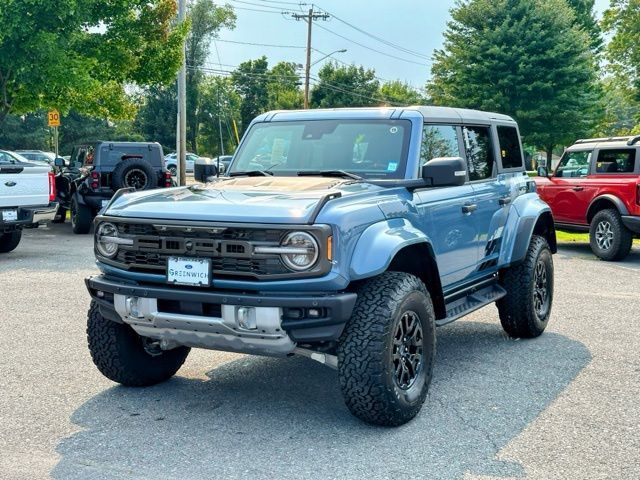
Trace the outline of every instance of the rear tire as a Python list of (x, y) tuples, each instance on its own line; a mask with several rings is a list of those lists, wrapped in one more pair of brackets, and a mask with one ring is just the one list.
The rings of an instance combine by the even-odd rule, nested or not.
[(90, 231), (92, 219), (92, 210), (88, 206), (79, 204), (77, 202), (74, 197), (71, 203), (71, 217), (72, 231), (77, 234), (86, 234)]
[(416, 416), (425, 400), (431, 379), (435, 352), (435, 317), (430, 295), (421, 280), (410, 274), (399, 272), (386, 272), (367, 281), (358, 291), (358, 298), (351, 317), (341, 337), (338, 348), (338, 366), (340, 385), (346, 405), (355, 416), (368, 423), (387, 426), (402, 425)]
[(22, 234), (22, 230), (13, 230), (15, 231), (0, 234), (0, 253), (7, 253), (13, 251), (17, 247), (20, 242)]
[(129, 325), (117, 323), (104, 318), (100, 313), (98, 305), (92, 301), (88, 314), (87, 331), (88, 346), (94, 363), (103, 375), (113, 381), (126, 386), (140, 387), (153, 385), (165, 381), (170, 378), (178, 371), (185, 361), (190, 351), (189, 347), (178, 347), (171, 350), (161, 351), (152, 355), (145, 349), (143, 337), (139, 336)]
[(608, 209), (597, 212), (590, 225), (590, 245), (594, 254), (603, 260), (608, 261), (615, 261), (624, 259), (629, 253), (632, 247), (633, 235), (623, 224), (620, 215), (616, 209)]
[(554, 271), (552, 255), (546, 239), (541, 236), (533, 235), (524, 260), (519, 264), (503, 271), (500, 276), (501, 284), (508, 294), (497, 302), (501, 324), (508, 335), (515, 338), (533, 338), (542, 334), (546, 327), (550, 316), (553, 299), (553, 293)]

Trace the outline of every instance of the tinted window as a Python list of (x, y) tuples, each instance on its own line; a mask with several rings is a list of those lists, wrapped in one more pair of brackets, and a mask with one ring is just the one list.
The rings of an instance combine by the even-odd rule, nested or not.
[(0, 152), (0, 164), (13, 163), (12, 161), (13, 159), (3, 152)]
[(493, 174), (494, 157), (493, 154), (489, 127), (484, 127), (466, 126), (462, 128), (467, 160), (469, 179), (471, 181), (480, 180), (490, 178)]
[(513, 127), (498, 126), (497, 129), (501, 155), (502, 167), (506, 169), (511, 168), (520, 168), (523, 164), (522, 154), (517, 129)]
[(403, 178), (406, 166), (406, 160), (411, 124), (405, 120), (372, 121), (364, 120), (317, 120), (313, 121), (287, 121), (255, 124), (248, 132), (234, 160), (231, 173), (252, 170), (268, 170), (277, 175), (294, 175), (303, 171), (334, 170), (344, 170), (364, 177), (375, 178)]
[(591, 151), (575, 151), (573, 152), (565, 152), (556, 171), (555, 176), (558, 177), (569, 177), (573, 178), (578, 177), (587, 177), (589, 170), (589, 165), (591, 157)]
[(596, 165), (596, 173), (614, 174), (617, 173), (633, 173), (635, 168), (635, 149), (616, 149), (614, 150), (600, 150), (598, 154)]
[(457, 130), (455, 126), (441, 125), (425, 125), (423, 131), (423, 136), (421, 148), (421, 164), (423, 165), (431, 159), (439, 157), (460, 157), (460, 151)]

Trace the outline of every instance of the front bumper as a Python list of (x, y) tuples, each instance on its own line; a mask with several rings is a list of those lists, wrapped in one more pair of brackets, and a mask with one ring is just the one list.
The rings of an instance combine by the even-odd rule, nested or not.
[(621, 217), (623, 223), (628, 229), (637, 234), (640, 234), (640, 216), (633, 216), (627, 215)]
[[(258, 340), (269, 340), (269, 333), (284, 332), (292, 343), (311, 343), (335, 341), (339, 338), (353, 310), (357, 297), (356, 293), (314, 294), (277, 294), (218, 291), (181, 287), (144, 284), (99, 275), (86, 278), (85, 283), (93, 300), (97, 302), (104, 317), (112, 320), (135, 324), (135, 320), (128, 317), (123, 318), (123, 305), (132, 298), (151, 314), (143, 314), (145, 328), (132, 325), (140, 332), (157, 333), (169, 326), (202, 334), (204, 328), (209, 334), (220, 333), (220, 337), (232, 335), (245, 339), (254, 337)], [(277, 325), (269, 324), (273, 331), (269, 332), (260, 327), (253, 330), (243, 329), (241, 325), (230, 324), (227, 313), (242, 307), (252, 307), (256, 315), (278, 312)], [(251, 350), (245, 342), (232, 342), (227, 346), (216, 344), (215, 337), (210, 345), (205, 344), (192, 345), (210, 348), (266, 354), (278, 354), (285, 353), (279, 345), (274, 352), (269, 352), (269, 342), (258, 342), (260, 351)], [(290, 318), (289, 312), (302, 312), (303, 315), (311, 309), (321, 313), (320, 317)], [(262, 320), (258, 317), (258, 326)]]
[[(17, 221), (3, 221), (0, 215), (0, 232), (5, 232), (23, 228), (27, 228), (51, 221), (55, 218), (58, 207), (57, 202), (51, 202), (47, 206), (29, 207), (17, 207)], [(11, 207), (2, 207), (0, 210), (11, 210)]]

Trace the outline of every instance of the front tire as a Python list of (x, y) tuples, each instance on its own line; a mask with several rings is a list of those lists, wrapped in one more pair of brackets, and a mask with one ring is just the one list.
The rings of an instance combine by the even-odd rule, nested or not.
[(71, 217), (72, 231), (76, 234), (84, 234), (89, 233), (91, 227), (92, 217), (92, 210), (85, 205), (79, 204), (74, 198), (71, 203)]
[(542, 334), (546, 327), (550, 316), (553, 299), (553, 293), (554, 271), (552, 255), (546, 239), (541, 236), (533, 235), (523, 262), (502, 272), (500, 276), (501, 284), (508, 294), (497, 302), (501, 324), (508, 335), (514, 338), (533, 338)]
[(396, 426), (404, 424), (416, 416), (425, 400), (431, 379), (435, 352), (435, 316), (430, 296), (423, 282), (415, 276), (400, 272), (386, 272), (368, 281), (358, 290), (358, 298), (352, 315), (341, 337), (338, 348), (338, 366), (340, 385), (346, 405), (355, 416), (368, 423), (387, 426)]
[(629, 253), (632, 247), (633, 237), (632, 233), (625, 227), (617, 210), (611, 209), (598, 211), (594, 217), (590, 225), (590, 245), (594, 254), (603, 260), (608, 261), (615, 261), (624, 259)]
[(18, 245), (21, 239), (22, 234), (22, 230), (13, 230), (15, 231), (0, 234), (0, 253), (7, 253), (13, 251)]
[(165, 351), (158, 350), (150, 353), (149, 348), (145, 347), (144, 338), (138, 335), (129, 325), (117, 323), (104, 318), (100, 313), (98, 305), (92, 301), (88, 314), (87, 331), (88, 346), (94, 363), (103, 375), (113, 381), (126, 386), (133, 386), (137, 387), (153, 385), (165, 381), (173, 376), (180, 368), (188, 356), (190, 348), (186, 347), (179, 347)]

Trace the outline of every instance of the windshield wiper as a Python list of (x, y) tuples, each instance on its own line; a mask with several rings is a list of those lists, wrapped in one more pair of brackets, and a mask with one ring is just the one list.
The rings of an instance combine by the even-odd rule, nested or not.
[(263, 170), (252, 170), (248, 171), (241, 171), (231, 172), (227, 175), (230, 177), (245, 176), (273, 176), (273, 173), (269, 171)]
[(315, 171), (298, 171), (297, 174), (299, 176), (314, 176), (337, 177), (344, 177), (356, 180), (363, 180), (363, 178), (355, 174), (348, 172), (344, 170), (317, 170)]

